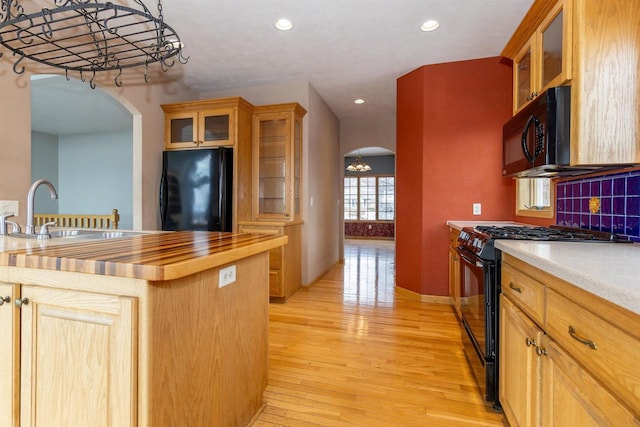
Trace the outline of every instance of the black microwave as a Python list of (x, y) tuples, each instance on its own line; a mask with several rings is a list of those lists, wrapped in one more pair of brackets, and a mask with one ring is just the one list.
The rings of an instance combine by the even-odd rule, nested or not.
[(540, 95), (520, 111), (503, 126), (503, 176), (536, 177), (548, 177), (578, 173), (585, 173), (584, 167), (579, 171), (569, 167), (570, 161), (570, 118), (571, 86), (552, 87)]

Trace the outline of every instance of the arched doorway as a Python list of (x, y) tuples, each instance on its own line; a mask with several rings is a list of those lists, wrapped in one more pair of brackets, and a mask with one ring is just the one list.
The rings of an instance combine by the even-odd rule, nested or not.
[(37, 194), (36, 208), (37, 212), (44, 212), (81, 213), (105, 214), (117, 207), (121, 215), (120, 228), (134, 228), (135, 218), (141, 215), (134, 202), (136, 184), (142, 182), (134, 165), (136, 148), (142, 144), (140, 134), (133, 131), (137, 111), (131, 111), (131, 106), (101, 88), (91, 89), (88, 84), (75, 79), (67, 80), (64, 76), (50, 75), (35, 75), (31, 77), (32, 179), (47, 178), (55, 184), (60, 196), (58, 202), (52, 205), (44, 192)]
[[(346, 239), (366, 239), (395, 241), (395, 153), (388, 149), (377, 147), (363, 147), (351, 151), (345, 154), (344, 160), (343, 175), (342, 243)], [(364, 170), (349, 170), (354, 168), (349, 166), (359, 162), (370, 166)]]

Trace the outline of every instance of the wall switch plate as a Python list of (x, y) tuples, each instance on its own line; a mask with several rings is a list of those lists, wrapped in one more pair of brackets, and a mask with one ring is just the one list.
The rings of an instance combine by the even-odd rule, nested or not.
[(236, 278), (236, 265), (232, 265), (227, 267), (219, 269), (219, 287), (221, 288), (235, 282)]
[(481, 203), (473, 203), (473, 215), (481, 215)]
[(0, 200), (0, 213), (13, 213), (15, 217), (19, 215), (19, 201), (7, 200)]

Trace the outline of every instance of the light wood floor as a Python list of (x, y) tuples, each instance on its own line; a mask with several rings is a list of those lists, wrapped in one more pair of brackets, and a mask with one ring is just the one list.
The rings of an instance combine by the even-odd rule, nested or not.
[(299, 293), (286, 304), (270, 304), (269, 384), (264, 395), (266, 406), (253, 426), (507, 426), (502, 415), (495, 412), (482, 399), (463, 354), (458, 322), (449, 305), (430, 304), (404, 298), (394, 291), (394, 243), (347, 240), (345, 246), (345, 264), (334, 267), (323, 279)]

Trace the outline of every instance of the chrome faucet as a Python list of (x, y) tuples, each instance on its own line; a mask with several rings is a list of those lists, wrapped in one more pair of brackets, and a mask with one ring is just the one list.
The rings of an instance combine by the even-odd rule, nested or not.
[(28, 234), (35, 234), (34, 219), (34, 213), (35, 195), (36, 191), (40, 185), (45, 185), (49, 190), (51, 195), (51, 199), (57, 199), (58, 197), (57, 193), (52, 183), (47, 180), (43, 179), (39, 179), (32, 184), (28, 192), (27, 199), (27, 223), (25, 233)]
[(9, 220), (10, 217), (14, 217), (14, 212), (8, 213), (9, 212), (0, 214), (0, 236), (7, 235), (9, 234), (7, 230), (7, 225), (12, 225), (14, 234), (16, 232), (20, 233), (20, 228), (18, 224), (13, 221)]

